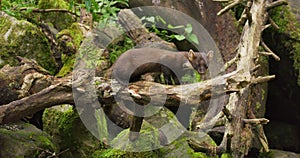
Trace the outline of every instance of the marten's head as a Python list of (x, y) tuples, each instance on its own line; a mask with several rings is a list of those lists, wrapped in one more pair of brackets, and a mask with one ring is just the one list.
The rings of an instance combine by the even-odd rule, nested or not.
[(196, 52), (196, 53), (192, 50), (191, 49), (188, 53), (188, 59), (194, 69), (201, 75), (207, 74), (206, 73), (206, 72), (208, 68), (209, 60), (210, 62), (212, 58), (214, 53), (213, 51), (209, 51), (208, 53), (200, 52)]

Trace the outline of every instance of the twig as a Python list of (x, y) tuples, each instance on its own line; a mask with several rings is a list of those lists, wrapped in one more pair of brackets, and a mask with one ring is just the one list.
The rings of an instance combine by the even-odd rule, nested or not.
[(268, 76), (262, 76), (264, 77), (260, 76), (256, 78), (251, 80), (251, 84), (254, 84), (263, 83), (275, 78), (275, 75), (272, 75)]
[(261, 46), (268, 52), (259, 52), (260, 54), (269, 55), (273, 57), (276, 61), (280, 61), (280, 57), (275, 54), (263, 41), (261, 38)]
[(262, 28), (262, 32), (263, 31), (271, 26), (272, 26), (272, 24), (268, 24), (266, 25)]
[(81, 17), (78, 15), (77, 14), (65, 9), (46, 9), (32, 8), (34, 9), (30, 8), (21, 8), (18, 10), (22, 11), (26, 11), (29, 10), (33, 12), (41, 13), (56, 12), (61, 12), (70, 14), (77, 17)]
[(230, 9), (242, 2), (244, 0), (235, 0), (235, 1), (231, 3), (218, 12), (217, 15), (219, 16), (223, 14), (229, 10)]
[(238, 21), (238, 25), (241, 26), (244, 24), (247, 19), (247, 14), (245, 13), (246, 11), (246, 9), (244, 9), (240, 18)]
[(241, 17), (238, 21), (239, 26), (242, 26), (245, 22), (248, 18), (249, 24), (253, 23), (252, 22), (252, 17), (250, 11), (250, 9), (252, 5), (252, 1), (250, 1), (248, 0), (247, 5), (246, 4), (245, 8), (242, 13)]
[(252, 22), (252, 16), (250, 12), (250, 9), (252, 5), (252, 1), (250, 0), (248, 0), (247, 4), (245, 8), (245, 10), (246, 16), (249, 22), (250, 25)]
[(270, 16), (269, 18), (270, 23), (276, 30), (280, 29), (280, 28)]
[(254, 119), (243, 119), (243, 122), (247, 124), (266, 124), (270, 121), (268, 119), (264, 118), (258, 118)]
[(60, 157), (58, 156), (70, 150), (70, 148), (68, 148), (60, 152), (56, 155), (49, 157), (49, 158), (53, 157), (57, 156), (55, 157)]
[(275, 1), (267, 5), (267, 10), (272, 9), (272, 8), (277, 7), (282, 5), (286, 5), (289, 3), (285, 0), (277, 0), (279, 1)]
[(261, 65), (259, 64), (257, 65), (253, 68), (251, 69), (251, 73), (254, 73), (257, 69), (261, 67)]

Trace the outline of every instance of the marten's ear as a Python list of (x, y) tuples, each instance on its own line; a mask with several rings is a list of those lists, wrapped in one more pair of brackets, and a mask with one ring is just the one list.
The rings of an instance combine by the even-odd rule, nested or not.
[(209, 62), (210, 61), (212, 60), (214, 55), (214, 51), (210, 50), (207, 54), (207, 58)]
[(194, 52), (191, 48), (188, 53), (188, 59), (191, 61), (195, 59), (196, 57)]

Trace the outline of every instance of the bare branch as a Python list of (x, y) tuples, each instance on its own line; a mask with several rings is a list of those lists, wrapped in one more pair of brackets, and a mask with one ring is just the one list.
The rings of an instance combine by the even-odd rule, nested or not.
[(72, 15), (76, 17), (81, 17), (78, 15), (77, 14), (65, 9), (45, 9), (33, 8), (35, 9), (29, 8), (20, 8), (20, 11), (28, 11), (26, 10), (30, 11), (29, 10), (33, 12), (42, 13), (57, 12), (67, 13)]
[(251, 84), (254, 84), (263, 83), (275, 78), (275, 75), (272, 75), (268, 76), (262, 76), (264, 77), (260, 76), (256, 78), (251, 80)]
[(245, 7), (245, 8), (242, 13), (241, 17), (238, 21), (239, 26), (241, 26), (246, 22), (244, 21), (248, 20), (250, 25), (252, 22), (252, 17), (250, 12), (251, 4), (252, 6), (252, 1), (248, 1), (246, 6)]
[(250, 12), (251, 7), (252, 5), (252, 1), (250, 0), (248, 0), (247, 4), (245, 8), (245, 13), (247, 18), (249, 22), (250, 25), (252, 22), (252, 16)]
[(0, 106), (0, 124), (11, 122), (19, 119), (28, 115), (33, 114), (41, 110), (55, 105), (66, 104), (74, 104), (72, 92), (71, 82), (62, 82), (64, 83), (59, 83), (55, 85), (52, 85), (45, 89), (37, 93), (5, 105)]
[(267, 138), (265, 135), (263, 128), (264, 127), (260, 124), (255, 128), (254, 129), (254, 133), (258, 138), (265, 152), (269, 152), (269, 147), (268, 143)]
[(260, 54), (269, 55), (273, 57), (276, 61), (280, 61), (280, 57), (275, 54), (263, 41), (261, 38), (261, 43), (262, 47), (268, 52), (259, 52)]
[(254, 119), (243, 119), (243, 122), (247, 124), (266, 124), (270, 121), (268, 119), (264, 118), (258, 118)]
[(273, 25), (270, 24), (265, 25), (262, 29), (262, 31), (263, 31)]
[(270, 16), (269, 18), (270, 23), (275, 29), (279, 30), (277, 29), (281, 29), (280, 28)]
[(243, 1), (244, 0), (235, 0), (235, 1), (231, 3), (218, 12), (217, 15), (219, 16), (223, 14), (229, 10)]
[(239, 26), (242, 26), (245, 22), (247, 19), (246, 9), (244, 9), (240, 18), (238, 21)]
[(279, 1), (275, 1), (267, 5), (267, 8), (268, 10), (282, 5), (286, 5), (289, 3), (285, 0), (277, 0)]
[(251, 69), (251, 73), (255, 72), (257, 69), (261, 67), (261, 65), (259, 64), (257, 65), (253, 68)]

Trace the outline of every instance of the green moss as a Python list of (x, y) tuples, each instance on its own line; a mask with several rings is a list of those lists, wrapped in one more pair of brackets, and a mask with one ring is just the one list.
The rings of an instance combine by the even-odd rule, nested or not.
[(291, 58), (293, 58), (294, 62), (294, 68), (295, 68), (298, 75), (298, 84), (300, 87), (300, 41), (299, 43), (300, 37), (300, 24), (293, 13), (292, 12), (290, 6), (282, 6), (278, 7), (275, 7), (277, 8), (271, 10), (270, 14), (272, 18), (279, 27), (279, 30), (273, 30), (274, 32), (278, 32), (281, 34), (290, 36), (289, 37), (289, 38), (282, 41), (284, 45), (284, 46), (291, 54)]
[[(70, 15), (65, 13), (59, 12), (54, 12), (52, 13), (44, 13), (41, 15), (41, 19), (45, 22), (48, 23), (52, 23), (55, 28), (60, 31), (61, 30), (65, 29), (71, 25), (74, 21), (73, 17)], [(63, 0), (39, 0), (38, 7), (38, 8), (45, 9), (69, 9), (69, 6), (67, 2)]]
[(19, 62), (15, 56), (20, 56), (25, 57), (31, 59), (35, 59), (43, 68), (47, 69), (50, 73), (54, 73), (56, 69), (56, 64), (51, 52), (50, 51), (50, 47), (48, 41), (43, 33), (37, 27), (32, 24), (28, 22), (23, 20), (19, 21), (17, 19), (7, 16), (0, 16), (0, 25), (2, 26), (0, 32), (0, 58), (4, 61), (0, 67), (6, 64), (17, 65)]
[(73, 23), (71, 26), (64, 30), (63, 30), (57, 34), (57, 38), (58, 40), (61, 36), (66, 35), (71, 37), (72, 39), (72, 46), (76, 46), (78, 49), (83, 39), (83, 34), (80, 27), (78, 23)]
[(9, 130), (2, 128), (0, 128), (1, 141), (7, 142), (3, 144), (0, 143), (1, 145), (1, 151), (5, 151), (4, 152), (0, 152), (0, 156), (7, 157), (38, 157), (44, 151), (42, 150), (47, 150), (50, 152), (54, 153), (58, 152), (57, 147), (54, 145), (49, 136), (32, 125), (24, 123), (18, 125), (23, 128), (14, 130)]
[(73, 68), (75, 60), (75, 55), (67, 56), (63, 54), (62, 55), (62, 60), (64, 65), (63, 66), (56, 76), (59, 77), (63, 77), (67, 75), (67, 74), (73, 70)]
[[(83, 34), (78, 23), (74, 23), (67, 29), (63, 30), (57, 34), (57, 40), (58, 38), (59, 42), (63, 42), (64, 39), (62, 39), (63, 36), (67, 36), (70, 40), (66, 43), (66, 47), (68, 47), (72, 49), (77, 51), (79, 48), (83, 40), (84, 39)], [(60, 71), (56, 76), (61, 77), (65, 76), (66, 75), (73, 70), (74, 62), (75, 62), (76, 52), (72, 52), (74, 53), (70, 55), (63, 54), (63, 51), (62, 54), (62, 58), (63, 66)], [(61, 48), (64, 49), (66, 48)], [(69, 51), (68, 53), (70, 53)]]
[(275, 156), (273, 152), (271, 151), (268, 152), (260, 153), (259, 158), (275, 158)]
[(112, 42), (112, 43), (108, 45), (107, 49), (109, 50), (110, 54), (110, 62), (113, 63), (114, 63), (121, 54), (134, 47), (134, 43), (133, 40), (126, 35), (122, 35), (123, 40), (117, 43)]
[[(69, 141), (64, 141), (64, 145), (62, 146), (63, 148), (69, 146), (71, 146), (74, 142), (74, 137), (72, 137), (73, 130), (75, 122), (79, 120), (79, 117), (77, 113), (71, 108), (64, 112), (59, 112), (55, 110), (51, 109), (46, 109), (43, 116), (44, 117), (43, 120), (45, 131), (50, 131), (49, 135), (57, 135), (64, 140), (68, 140)], [(54, 129), (53, 130), (53, 126), (58, 126)], [(48, 118), (52, 118), (53, 119), (48, 119)]]
[(291, 37), (296, 38), (300, 37), (299, 36), (299, 24), (295, 16), (291, 11), (291, 10), (290, 6), (286, 5), (288, 6), (280, 6), (275, 8), (270, 11), (270, 14), (275, 23), (279, 26), (279, 30), (277, 30), (281, 33), (290, 33)]
[(68, 5), (67, 2), (66, 2), (63, 0), (39, 0), (38, 3), (38, 7), (42, 9), (47, 9), (51, 8), (54, 9), (52, 8), (61, 9), (68, 9)]
[(158, 158), (158, 154), (152, 151), (142, 152), (128, 152), (120, 150), (114, 149), (106, 149), (108, 150), (99, 151), (95, 152), (92, 157), (95, 158), (127, 158), (134, 158), (132, 157), (139, 158)]
[(260, 102), (256, 102), (256, 106), (255, 107), (256, 109), (260, 109), (261, 105)]
[(103, 147), (102, 143), (89, 132), (81, 121), (81, 120), (76, 110), (72, 106), (68, 105), (63, 105), (56, 107), (45, 110), (43, 117), (44, 129), (47, 133), (53, 137), (54, 141), (58, 144), (60, 148), (60, 153), (66, 149), (70, 149), (59, 156), (63, 158), (66, 157), (89, 157), (97, 150), (101, 150)]
[(223, 153), (221, 156), (221, 158), (233, 158), (233, 156), (231, 154), (227, 153)]
[(79, 119), (78, 113), (76, 112), (74, 112), (74, 110), (70, 108), (69, 110), (64, 112), (60, 117), (59, 121), (58, 122), (58, 128), (61, 132), (67, 134), (65, 135), (70, 135), (72, 133), (72, 129), (74, 125), (74, 122)]
[(262, 96), (261, 100), (264, 101), (266, 96), (266, 90), (265, 89), (261, 89), (261, 96)]
[(192, 148), (190, 148), (187, 142), (187, 138), (180, 138), (173, 142), (169, 145), (165, 147), (159, 149), (160, 153), (159, 151), (161, 157), (185, 157), (187, 156), (193, 158), (211, 158), (204, 153), (199, 152), (195, 152)]

